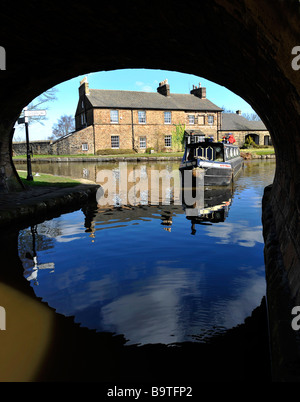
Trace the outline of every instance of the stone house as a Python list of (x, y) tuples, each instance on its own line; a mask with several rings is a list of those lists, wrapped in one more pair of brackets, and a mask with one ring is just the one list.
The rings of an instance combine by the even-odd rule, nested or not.
[(261, 121), (250, 121), (241, 115), (240, 110), (235, 113), (223, 113), (222, 109), (206, 98), (206, 88), (194, 85), (189, 94), (172, 94), (167, 80), (160, 82), (156, 92), (141, 92), (135, 91), (90, 89), (86, 77), (80, 82), (79, 93), (79, 98), (75, 115), (75, 131), (53, 142), (50, 153), (59, 155), (66, 154), (98, 154), (118, 150), (144, 152), (149, 148), (165, 152), (179, 150), (175, 146), (172, 136), (177, 127), (183, 127), (187, 130), (193, 130), (218, 140), (228, 133), (233, 133), (239, 146), (243, 145), (250, 134), (256, 143), (262, 145), (270, 144), (270, 135)]
[(236, 140), (237, 144), (241, 147), (249, 136), (251, 136), (255, 143), (260, 146), (265, 145), (272, 145), (271, 137), (268, 130), (265, 126), (262, 121), (250, 121), (241, 115), (241, 111), (238, 110), (236, 113), (222, 113), (221, 129), (218, 130), (218, 139), (222, 139), (224, 135), (233, 134)]
[(207, 136), (212, 136), (217, 140), (217, 134), (221, 127), (221, 117), (222, 109), (214, 104), (206, 98), (206, 88), (199, 86), (192, 89), (189, 94), (174, 94), (170, 92), (170, 87), (167, 80), (160, 83), (157, 92), (148, 92), (90, 89), (86, 78), (81, 81), (79, 89), (79, 98), (75, 116), (75, 132), (55, 141), (52, 146), (52, 154), (101, 154), (101, 150), (113, 150), (117, 149), (124, 150), (134, 150), (138, 152), (145, 152), (147, 148), (165, 152), (175, 150), (172, 141), (172, 134), (180, 124), (188, 130), (194, 129), (201, 132)]

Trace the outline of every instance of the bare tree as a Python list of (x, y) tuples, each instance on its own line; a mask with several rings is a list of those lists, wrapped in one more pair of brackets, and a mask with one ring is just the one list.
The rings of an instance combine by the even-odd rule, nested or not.
[[(247, 120), (252, 121), (259, 121), (261, 120), (259, 116), (255, 113), (242, 113), (241, 115), (247, 119)], [(224, 113), (236, 113), (236, 112), (230, 109), (228, 109), (224, 106), (222, 106)]]
[(49, 137), (49, 139), (55, 139), (60, 138), (70, 133), (75, 130), (75, 124), (74, 119), (72, 115), (63, 115), (58, 119), (57, 123), (54, 124), (52, 128), (52, 136)]
[(242, 113), (242, 116), (249, 120), (250, 121), (259, 121), (261, 120), (259, 116), (255, 113)]
[[(46, 91), (33, 100), (31, 103), (27, 105), (27, 110), (36, 110), (40, 109), (47, 110), (49, 109), (48, 103), (57, 99), (56, 96), (57, 91), (58, 93), (58, 89), (54, 87)], [(46, 116), (31, 116), (29, 117), (28, 118), (28, 123), (31, 124), (37, 123), (37, 122), (43, 125), (44, 125), (44, 120), (48, 120)], [(23, 124), (17, 125), (16, 123), (15, 128), (14, 141), (16, 142), (26, 139), (17, 134), (22, 130), (23, 133), (24, 131), (24, 126)], [(20, 116), (21, 117), (25, 116), (24, 115), (23, 111)]]
[[(49, 109), (48, 103), (57, 100), (56, 94), (58, 90), (58, 89), (54, 87), (46, 91), (33, 100), (27, 107), (27, 110), (36, 110), (40, 109), (47, 110)], [(47, 118), (46, 116), (30, 116), (28, 119), (28, 123), (30, 124), (38, 122), (39, 123), (43, 125), (44, 125), (43, 121), (48, 119)]]

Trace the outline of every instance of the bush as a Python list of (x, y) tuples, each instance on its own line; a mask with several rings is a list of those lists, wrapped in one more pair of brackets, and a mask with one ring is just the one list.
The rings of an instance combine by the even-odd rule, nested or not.
[(129, 154), (135, 154), (136, 152), (135, 150), (131, 149), (104, 149), (100, 150), (97, 150), (96, 153), (98, 155), (112, 155)]
[(246, 140), (244, 144), (243, 144), (241, 148), (244, 149), (255, 148), (259, 148), (259, 145), (255, 143), (255, 142), (251, 136), (248, 136)]
[(151, 154), (151, 151), (154, 151), (154, 148), (152, 147), (150, 147), (146, 149), (146, 153), (147, 153)]

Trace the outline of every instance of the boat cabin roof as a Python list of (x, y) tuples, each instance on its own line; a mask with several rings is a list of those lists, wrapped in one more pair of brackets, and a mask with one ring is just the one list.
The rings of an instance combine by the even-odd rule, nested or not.
[(221, 161), (228, 161), (235, 158), (240, 156), (240, 151), (238, 146), (233, 144), (229, 144), (221, 142), (215, 142), (205, 139), (207, 140), (194, 142), (186, 144), (186, 148), (185, 152), (184, 159), (189, 160), (196, 158), (203, 158), (208, 160)]

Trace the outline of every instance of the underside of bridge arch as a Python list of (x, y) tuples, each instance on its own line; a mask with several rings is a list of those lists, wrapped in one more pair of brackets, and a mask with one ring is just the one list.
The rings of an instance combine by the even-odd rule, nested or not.
[(77, 0), (58, 2), (44, 0), (41, 5), (34, 2), (23, 2), (16, 7), (12, 1), (1, 5), (0, 45), (6, 49), (6, 70), (0, 71), (0, 187), (2, 192), (22, 190), (19, 180), (12, 162), (11, 147), (14, 124), (24, 106), (41, 93), (61, 82), (89, 72), (127, 68), (151, 68), (178, 71), (206, 78), (228, 88), (246, 100), (261, 117), (271, 134), (276, 153), (276, 173), (273, 185), (266, 192), (263, 205), (266, 269), (268, 288), (268, 300), (274, 377), (282, 380), (298, 374), (296, 368), (299, 360), (298, 351), (297, 333), (291, 330), (291, 307), (300, 303), (300, 232), (299, 228), (300, 192), (300, 72), (292, 68), (292, 49), (300, 43), (299, 19), (300, 9), (298, 0), (283, 1), (279, 0), (218, 0), (186, 1), (182, 3), (166, 2), (157, 7), (151, 2), (82, 2)]

